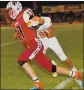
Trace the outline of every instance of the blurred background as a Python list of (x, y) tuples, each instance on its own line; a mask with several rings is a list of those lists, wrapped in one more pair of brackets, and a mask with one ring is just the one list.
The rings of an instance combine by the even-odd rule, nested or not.
[[(68, 23), (70, 24), (75, 23), (79, 23), (83, 22), (84, 18), (84, 4), (83, 4), (84, 2), (69, 1), (21, 1), (21, 2), (23, 6), (23, 8), (29, 7), (30, 8), (36, 12), (40, 15), (45, 16), (49, 16), (52, 20), (53, 23)], [(0, 25), (2, 25), (7, 24), (5, 19), (4, 16), (5, 16), (4, 13), (6, 5), (8, 2), (9, 1), (0, 1), (0, 5), (1, 3), (0, 8), (1, 6), (0, 11)]]

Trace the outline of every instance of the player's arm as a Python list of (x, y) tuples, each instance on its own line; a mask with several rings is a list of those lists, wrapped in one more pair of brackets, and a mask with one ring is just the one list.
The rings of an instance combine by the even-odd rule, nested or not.
[(30, 27), (36, 30), (42, 25), (43, 25), (45, 21), (43, 21), (45, 20), (40, 18), (40, 17), (35, 16), (30, 20), (29, 20), (27, 24), (28, 26), (29, 27)]
[(49, 38), (55, 36), (56, 32), (55, 34), (55, 31), (51, 25), (47, 30), (47, 32), (45, 32), (47, 37)]
[(32, 27), (32, 25), (36, 25), (40, 23), (34, 20), (33, 21), (31, 17), (33, 17), (33, 13), (31, 9), (29, 7), (28, 9), (24, 11), (23, 15), (23, 19), (25, 23), (26, 23), (28, 27)]
[(44, 24), (45, 23), (44, 19), (41, 18), (37, 16), (35, 16), (31, 19), (39, 22), (39, 24)]
[(52, 20), (48, 17), (42, 17), (45, 21), (44, 26), (43, 24), (44, 29), (44, 33), (39, 34), (43, 37), (48, 37), (49, 38), (55, 36), (55, 32), (51, 24), (52, 24), (51, 21)]
[(30, 19), (27, 23), (27, 26), (33, 28), (35, 26), (39, 25), (39, 22), (31, 19), (31, 21)]
[[(27, 26), (31, 28), (35, 28), (33, 27), (37, 28), (34, 26), (39, 26), (37, 25), (45, 23), (44, 22), (44, 20), (39, 17), (37, 17), (33, 16), (33, 12), (29, 9), (28, 9), (26, 10), (25, 10), (23, 14), (23, 18), (25, 22), (26, 24), (27, 22)], [(32, 17), (30, 20), (31, 15)]]

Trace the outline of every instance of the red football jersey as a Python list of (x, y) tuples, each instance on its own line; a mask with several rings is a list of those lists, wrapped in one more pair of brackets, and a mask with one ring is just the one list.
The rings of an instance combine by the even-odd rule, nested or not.
[(15, 29), (15, 30), (19, 36), (19, 37), (21, 40), (23, 44), (29, 44), (31, 40), (32, 40), (37, 37), (36, 32), (36, 31), (30, 28), (28, 28), (27, 23), (24, 21), (23, 14), (25, 11), (21, 11), (19, 15), (17, 16), (16, 21), (12, 24)]

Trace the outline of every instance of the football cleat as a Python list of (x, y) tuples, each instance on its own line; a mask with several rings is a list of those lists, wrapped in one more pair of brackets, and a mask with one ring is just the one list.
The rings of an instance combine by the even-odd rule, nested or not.
[(77, 71), (75, 77), (75, 79), (77, 83), (79, 88), (82, 89), (83, 89), (83, 85), (82, 78), (82, 73)]
[(39, 88), (38, 87), (34, 87), (29, 90), (39, 90)]
[(74, 73), (76, 73), (75, 76), (75, 80), (82, 80), (82, 73), (78, 71), (76, 72)]
[(34, 86), (38, 88), (35, 90), (43, 90), (43, 85), (39, 82), (34, 82)]

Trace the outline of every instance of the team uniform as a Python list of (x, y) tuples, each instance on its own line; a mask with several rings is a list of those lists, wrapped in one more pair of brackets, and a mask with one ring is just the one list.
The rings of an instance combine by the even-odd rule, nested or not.
[(67, 57), (64, 53), (56, 37), (54, 36), (50, 38), (44, 37), (46, 38), (42, 38), (39, 33), (40, 32), (48, 32), (47, 28), (51, 26), (52, 25), (51, 20), (49, 17), (42, 17), (40, 18), (44, 19), (45, 23), (38, 28), (37, 31), (37, 37), (40, 38), (40, 39), (42, 42), (44, 46), (44, 51), (42, 52), (46, 53), (46, 51), (48, 48), (52, 49), (52, 51), (56, 53), (59, 58), (63, 61), (64, 61), (68, 58)]
[[(23, 44), (26, 48), (26, 50), (22, 52), (22, 53), (18, 59), (18, 61), (26, 61), (30, 60), (35, 59), (36, 62), (41, 66), (46, 69), (50, 72), (52, 72), (52, 68), (53, 66), (51, 62), (48, 57), (46, 57), (43, 53), (43, 47), (42, 42), (38, 39), (37, 38), (36, 31), (30, 28), (29, 29), (26, 22), (29, 22), (27, 20), (27, 15), (29, 10), (27, 8), (27, 10), (20, 12), (20, 13), (16, 19), (16, 20), (13, 24), (13, 25), (15, 28), (15, 30), (18, 36)], [(24, 17), (25, 15), (26, 17)]]

